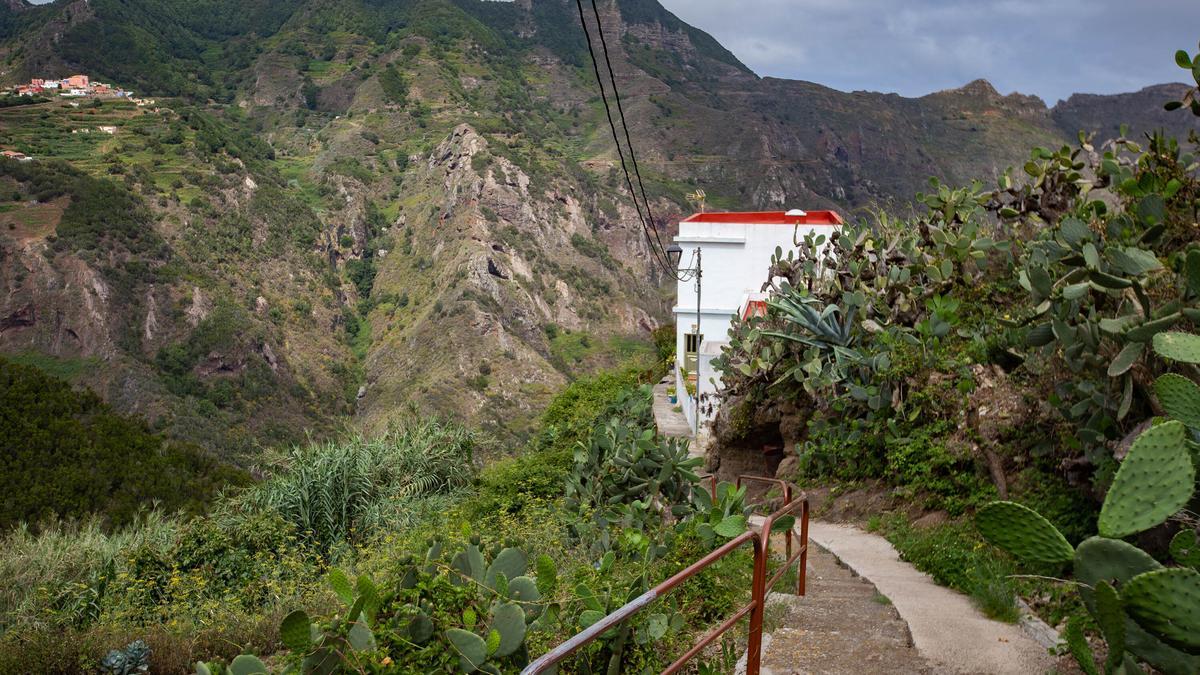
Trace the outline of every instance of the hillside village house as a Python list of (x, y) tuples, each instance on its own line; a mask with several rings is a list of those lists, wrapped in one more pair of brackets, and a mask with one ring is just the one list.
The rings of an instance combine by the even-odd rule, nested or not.
[[(697, 213), (681, 221), (674, 241), (682, 249), (681, 270), (695, 266), (695, 250), (700, 248), (702, 275), (698, 326), (696, 288), (693, 280), (677, 282), (677, 305), (673, 308), (676, 324), (676, 354), (675, 383), (679, 403), (693, 430), (697, 428), (695, 400), (688, 391), (689, 381), (701, 397), (713, 394), (720, 388), (719, 375), (712, 370), (711, 362), (728, 342), (727, 337), (731, 319), (736, 316), (765, 315), (767, 297), (761, 290), (776, 246), (786, 251), (795, 247), (794, 238), (799, 239), (809, 232), (830, 234), (842, 225), (842, 218), (834, 211), (804, 211), (795, 209), (787, 212), (719, 212)], [(708, 421), (714, 415), (701, 410), (702, 421)]]
[(74, 97), (131, 98), (133, 93), (102, 82), (92, 81), (88, 75), (78, 74), (65, 78), (56, 80), (36, 78), (27, 83), (9, 89), (8, 93), (23, 96), (33, 96), (51, 94), (57, 94), (64, 97)]

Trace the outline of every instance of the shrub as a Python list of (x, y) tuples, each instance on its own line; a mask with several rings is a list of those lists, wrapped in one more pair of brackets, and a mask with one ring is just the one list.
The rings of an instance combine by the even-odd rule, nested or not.
[(91, 391), (76, 391), (66, 382), (46, 375), (37, 369), (0, 359), (0, 445), (4, 459), (0, 465), (7, 496), (0, 504), (0, 527), (7, 528), (23, 521), (34, 524), (47, 517), (78, 518), (97, 513), (107, 527), (126, 525), (153, 502), (168, 510), (203, 511), (212, 495), (224, 485), (245, 483), (249, 478), (241, 471), (215, 460), (198, 447), (170, 441), (150, 431), (144, 422), (117, 415)]
[(472, 456), (480, 441), (473, 433), (451, 423), (429, 420), (391, 426), (384, 434), (370, 439), (356, 434), (345, 439), (291, 448), (269, 479), (234, 498), (233, 509), (249, 513), (278, 513), (305, 538), (327, 550), (342, 542), (357, 541), (383, 528), (414, 522), (417, 497), (451, 494), (468, 486), (473, 478)]
[(378, 79), (383, 91), (385, 102), (395, 105), (403, 106), (407, 103), (408, 85), (403, 75), (399, 73), (394, 64), (389, 64), (378, 74)]

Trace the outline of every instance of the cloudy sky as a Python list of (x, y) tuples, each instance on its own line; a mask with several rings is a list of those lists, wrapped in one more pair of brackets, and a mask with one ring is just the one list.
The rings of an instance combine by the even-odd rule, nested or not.
[(1195, 54), (1200, 36), (1200, 0), (659, 0), (680, 18), (710, 33), (759, 75), (809, 80), (844, 90), (867, 89), (916, 96), (986, 77), (1003, 93), (1015, 91), (1038, 95), (1051, 104), (1073, 92), (1114, 93), (1135, 90), (1149, 84), (1183, 80), (1187, 73), (1174, 65), (1173, 53), (1182, 47)]

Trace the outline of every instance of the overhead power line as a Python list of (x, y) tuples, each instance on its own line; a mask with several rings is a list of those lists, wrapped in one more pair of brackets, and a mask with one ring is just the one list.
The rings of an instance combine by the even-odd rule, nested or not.
[[(625, 158), (616, 127), (589, 31), (586, 22), (581, 0), (576, 0), (581, 26), (584, 32), (587, 45), (593, 64), (594, 73), (599, 87), (608, 122), (618, 154), (622, 170), (641, 225), (652, 254), (659, 265), (673, 277), (678, 279), (678, 273), (670, 263), (653, 224), (648, 222), (638, 198)], [(611, 63), (609, 62), (611, 85), (617, 96), (615, 79), (611, 79)], [(646, 201), (646, 211), (650, 210), (649, 202)], [(607, 52), (605, 52), (606, 63), (608, 61)], [(632, 155), (632, 145), (630, 145), (631, 159)], [(597, 12), (597, 20), (599, 23), (599, 16)], [(643, 199), (645, 194), (643, 187)], [(628, 133), (626, 128), (627, 142)]]
[(597, 30), (601, 45), (621, 123), (634, 171), (646, 210), (649, 224), (657, 242), (659, 251), (665, 253), (665, 249), (655, 221), (642, 179), (624, 113), (620, 95), (615, 78), (615, 73), (610, 60), (605, 36), (603, 32), (602, 23), (595, 0), (590, 0), (597, 25)]

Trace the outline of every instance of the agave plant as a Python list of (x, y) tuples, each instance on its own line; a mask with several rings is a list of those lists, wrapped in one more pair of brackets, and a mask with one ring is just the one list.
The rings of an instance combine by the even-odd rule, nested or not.
[(790, 292), (791, 287), (787, 286), (784, 294), (768, 301), (768, 305), (779, 311), (785, 321), (801, 332), (763, 332), (769, 335), (811, 346), (836, 350), (840, 348), (848, 352), (854, 338), (852, 329), (856, 311), (856, 307), (850, 306), (845, 312), (836, 304), (823, 305), (817, 299)]

